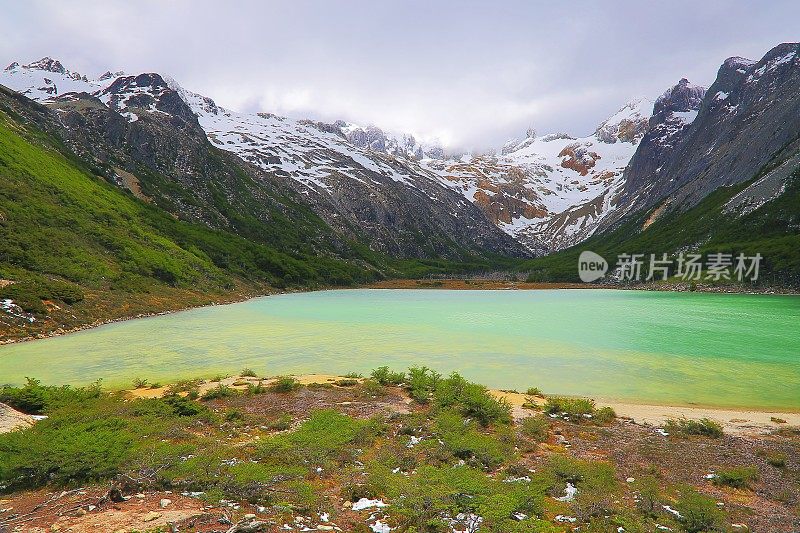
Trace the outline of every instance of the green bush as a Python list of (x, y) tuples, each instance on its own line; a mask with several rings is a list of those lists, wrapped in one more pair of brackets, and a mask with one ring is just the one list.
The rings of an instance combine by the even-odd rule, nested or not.
[(208, 412), (207, 408), (188, 397), (183, 397), (176, 394), (170, 394), (162, 398), (162, 401), (171, 407), (175, 415), (182, 417), (189, 417), (196, 416), (202, 413)]
[(257, 377), (257, 375), (255, 371), (249, 368), (244, 368), (241, 372), (240, 376), (245, 377)]
[(786, 468), (787, 457), (785, 453), (776, 451), (759, 450), (758, 455), (764, 457), (768, 464), (776, 468)]
[(502, 431), (498, 434), (485, 434), (479, 431), (477, 425), (473, 422), (466, 422), (458, 412), (450, 410), (444, 410), (437, 415), (434, 426), (435, 434), (449, 454), (468, 463), (473, 466), (494, 469), (513, 455), (513, 437), (510, 433)]
[(331, 410), (320, 410), (311, 414), (310, 418), (293, 431), (276, 436), (262, 442), (258, 448), (257, 456), (272, 462), (291, 465), (306, 465), (310, 468), (319, 466), (323, 467), (332, 462), (338, 464), (354, 456), (357, 445), (371, 443), (383, 430), (382, 424), (376, 420), (358, 420)]
[(616, 419), (616, 414), (612, 408), (608, 407), (596, 408), (594, 401), (590, 399), (565, 397), (549, 397), (544, 407), (546, 413), (562, 417), (576, 423), (590, 423), (598, 425), (606, 425), (611, 423)]
[(358, 385), (359, 381), (356, 379), (346, 378), (342, 378), (344, 379), (340, 379), (335, 382), (336, 385), (342, 387), (352, 387)]
[(214, 388), (208, 390), (200, 396), (200, 401), (207, 401), (224, 398), (230, 397), (236, 394), (235, 390), (228, 386), (220, 383)]
[(287, 413), (284, 413), (276, 419), (270, 422), (267, 426), (269, 430), (276, 431), (285, 431), (291, 428), (293, 421), (293, 419), (291, 415)]
[(391, 371), (387, 366), (383, 366), (376, 369), (371, 372), (371, 377), (381, 385), (401, 385), (405, 380), (405, 374)]
[(15, 431), (0, 436), (0, 478), (10, 489), (31, 488), (53, 483), (57, 485), (70, 485), (103, 480), (112, 477), (121, 471), (126, 462), (132, 458), (136, 441), (123, 420), (116, 417), (105, 417), (99, 419), (63, 421), (49, 418), (41, 421), (25, 431)]
[(483, 427), (495, 423), (507, 424), (511, 422), (511, 406), (503, 399), (498, 399), (491, 395), (486, 387), (467, 381), (457, 373), (452, 373), (448, 378), (439, 380), (434, 395), (435, 402), (439, 408), (454, 408), (459, 410), (463, 416), (477, 419)]
[(723, 436), (723, 428), (718, 422), (705, 418), (698, 420), (691, 420), (683, 418), (679, 419), (671, 419), (666, 422), (665, 429), (670, 435), (678, 435), (682, 436), (699, 435), (714, 438), (719, 438)]
[(546, 417), (542, 416), (531, 416), (523, 419), (521, 423), (521, 431), (524, 436), (531, 438), (538, 442), (543, 442), (547, 441), (550, 424)]
[(365, 379), (361, 384), (361, 393), (368, 397), (373, 397), (382, 396), (387, 393), (383, 386), (373, 379)]
[(420, 367), (410, 367), (408, 370), (408, 376), (406, 380), (406, 386), (412, 399), (420, 403), (427, 403), (431, 395), (435, 390), (441, 378), (440, 374), (424, 366)]
[(699, 493), (694, 489), (690, 487), (685, 487), (680, 491), (680, 495), (674, 506), (681, 516), (679, 520), (684, 530), (690, 533), (697, 533), (716, 530), (722, 527), (725, 514), (717, 506), (715, 500)]
[(75, 388), (68, 386), (59, 387), (42, 385), (40, 381), (33, 378), (27, 378), (26, 384), (22, 387), (3, 386), (0, 390), (0, 401), (22, 412), (37, 415), (42, 414), (50, 410), (69, 404), (100, 397), (101, 393), (101, 387), (99, 381), (89, 387)]
[(293, 377), (289, 376), (280, 376), (275, 379), (275, 381), (268, 386), (269, 390), (273, 392), (283, 393), (287, 393), (292, 392), (296, 390), (301, 386), (299, 382)]
[(581, 421), (590, 417), (595, 413), (595, 404), (593, 400), (584, 398), (558, 397), (549, 397), (544, 408), (545, 412), (549, 414), (554, 414), (566, 417), (574, 421)]
[(735, 467), (737, 468), (724, 469), (718, 470), (713, 480), (714, 485), (727, 486), (739, 489), (749, 487), (752, 481), (757, 478), (757, 469), (753, 467)]
[(544, 395), (542, 391), (537, 387), (532, 387), (527, 389), (526, 394), (526, 395), (530, 396), (539, 397), (544, 397)]

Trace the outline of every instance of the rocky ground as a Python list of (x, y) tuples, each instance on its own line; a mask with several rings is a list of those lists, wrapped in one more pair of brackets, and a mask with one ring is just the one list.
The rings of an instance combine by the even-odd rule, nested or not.
[[(779, 430), (762, 428), (729, 434), (730, 422), (721, 438), (667, 435), (662, 428), (621, 416), (608, 425), (586, 424), (551, 415), (542, 443), (519, 436), (516, 445), (517, 462), (503, 470), (487, 472), (491, 478), (509, 470), (535, 472), (547, 470), (554, 456), (613, 464), (616, 481), (621, 488), (613, 505), (634, 509), (640, 508), (643, 495), (640, 479), (655, 479), (663, 494), (653, 509), (655, 524), (678, 531), (667, 494), (688, 484), (717, 501), (718, 508), (726, 513), (729, 531), (790, 532), (800, 528), (800, 429), (782, 423)], [(120, 490), (119, 482), (104, 482), (76, 487), (55, 487), (7, 494), (0, 499), (0, 532), (189, 531), (219, 532), (270, 531), (390, 531), (377, 512), (383, 501), (366, 499), (355, 501), (343, 496), (346, 476), (324, 475), (315, 486), (322, 504), (312, 512), (206, 496), (203, 491), (171, 490), (150, 486)], [(221, 427), (230, 446), (240, 448), (296, 428), (311, 411), (329, 408), (357, 419), (380, 418), (389, 422), (389, 435), (376, 442), (374, 452), (363, 450), (362, 457), (369, 457), (402, 435), (403, 422), (416, 415), (427, 415), (429, 407), (413, 401), (404, 387), (387, 386), (377, 395), (366, 394), (364, 379), (312, 374), (298, 380), (300, 386), (292, 392), (242, 393), (202, 402), (218, 414), (238, 412), (239, 424), (223, 423)], [(546, 399), (508, 391), (493, 391), (511, 404), (518, 427), (529, 416), (537, 416)], [(196, 390), (200, 395), (224, 386), (243, 391), (258, 385), (269, 387), (275, 379), (239, 376), (201, 383)], [(746, 486), (735, 488), (714, 483), (716, 472), (746, 465), (758, 472)], [(557, 526), (552, 531), (577, 531), (583, 527), (566, 520), (568, 506), (555, 501), (544, 516)], [(127, 392), (129, 401), (162, 396), (168, 388), (140, 388)], [(274, 421), (286, 417), (292, 421), (288, 427), (275, 429)], [(466, 527), (453, 526), (453, 531), (475, 531)]]

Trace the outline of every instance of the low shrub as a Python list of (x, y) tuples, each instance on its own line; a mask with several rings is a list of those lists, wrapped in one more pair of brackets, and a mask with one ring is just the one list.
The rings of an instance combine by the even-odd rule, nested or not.
[(545, 396), (541, 390), (537, 387), (532, 387), (527, 389), (526, 394), (527, 396), (542, 397), (542, 398)]
[(725, 516), (724, 512), (719, 509), (714, 499), (701, 494), (691, 487), (685, 487), (681, 489), (680, 494), (674, 505), (675, 510), (679, 512), (681, 517), (679, 520), (684, 530), (690, 533), (697, 533), (716, 530), (722, 527)]
[(405, 380), (405, 374), (391, 371), (387, 366), (383, 366), (376, 369), (371, 372), (371, 377), (381, 385), (401, 385)]
[(236, 394), (235, 390), (228, 386), (220, 383), (217, 387), (208, 390), (200, 396), (200, 401), (207, 401), (224, 398), (230, 397)]
[(463, 416), (476, 419), (482, 426), (487, 426), (493, 423), (507, 424), (511, 422), (511, 406), (503, 399), (498, 399), (491, 395), (486, 387), (468, 381), (456, 373), (452, 373), (448, 378), (439, 380), (434, 395), (435, 402), (439, 408), (453, 408), (458, 410)]
[(753, 467), (736, 467), (734, 468), (718, 470), (713, 480), (713, 484), (721, 486), (727, 486), (740, 489), (749, 487), (752, 481), (757, 478), (757, 469)]
[(257, 375), (255, 371), (249, 368), (244, 368), (241, 372), (240, 376), (245, 377), (257, 377)]
[(524, 436), (531, 438), (538, 442), (543, 442), (547, 441), (550, 424), (546, 417), (540, 415), (527, 417), (521, 422), (521, 431)]
[(341, 379), (340, 379), (335, 382), (336, 385), (342, 387), (352, 387), (358, 384), (359, 383), (357, 379), (345, 378)]
[(387, 392), (383, 386), (373, 379), (365, 379), (361, 384), (361, 392), (364, 396), (371, 397), (384, 396)]
[(776, 451), (758, 450), (758, 455), (764, 458), (769, 465), (778, 468), (786, 468), (787, 457), (785, 453)]
[(279, 435), (263, 441), (258, 447), (257, 456), (275, 463), (293, 465), (305, 464), (311, 469), (318, 466), (323, 467), (330, 463), (340, 464), (355, 455), (358, 444), (372, 443), (383, 430), (382, 424), (377, 420), (358, 420), (331, 410), (320, 410), (311, 414), (310, 418), (293, 431)]
[(458, 412), (451, 410), (444, 410), (437, 415), (434, 426), (435, 435), (450, 455), (465, 461), (472, 466), (493, 469), (513, 455), (513, 437), (510, 433), (486, 434), (479, 431), (476, 422), (466, 422)]
[(285, 413), (276, 419), (270, 422), (267, 426), (269, 430), (276, 431), (285, 431), (290, 429), (293, 422), (292, 415)]
[(0, 401), (18, 410), (28, 414), (39, 415), (65, 405), (101, 397), (101, 385), (99, 381), (87, 387), (77, 388), (66, 386), (43, 386), (39, 380), (32, 378), (27, 378), (26, 384), (22, 387), (3, 386), (0, 390)]
[(602, 425), (609, 424), (615, 420), (616, 414), (612, 408), (608, 407), (597, 408), (593, 400), (584, 398), (558, 397), (549, 397), (544, 407), (545, 412), (552, 415), (557, 415), (576, 423), (592, 423)]
[(679, 419), (671, 419), (666, 422), (665, 429), (670, 435), (678, 435), (682, 436), (699, 435), (714, 438), (719, 438), (723, 436), (723, 428), (718, 422), (705, 418), (698, 420), (693, 420), (683, 418)]
[(279, 376), (268, 386), (269, 390), (273, 392), (284, 393), (288, 393), (292, 392), (296, 390), (301, 386), (299, 382), (293, 377), (289, 376)]
[(424, 366), (420, 367), (410, 367), (408, 371), (406, 382), (406, 386), (412, 399), (420, 403), (427, 403), (435, 390), (441, 378), (440, 374)]

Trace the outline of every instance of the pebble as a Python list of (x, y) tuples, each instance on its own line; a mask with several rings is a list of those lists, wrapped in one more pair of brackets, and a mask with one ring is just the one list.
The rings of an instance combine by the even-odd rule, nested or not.
[(627, 483), (633, 483), (635, 480), (636, 479), (632, 477), (628, 477), (626, 480)]
[(142, 518), (143, 523), (144, 522), (150, 522), (156, 520), (162, 516), (162, 514), (154, 511), (152, 511), (148, 513)]
[(162, 509), (165, 508), (171, 504), (173, 502), (169, 499), (164, 498), (166, 499), (161, 499), (159, 504)]

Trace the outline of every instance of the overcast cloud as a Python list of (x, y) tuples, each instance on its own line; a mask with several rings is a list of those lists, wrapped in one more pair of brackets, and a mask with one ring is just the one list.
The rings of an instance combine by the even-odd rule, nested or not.
[(284, 115), (332, 120), (339, 118), (434, 138), (453, 148), (480, 148), (498, 145), (533, 125), (539, 133), (565, 131), (578, 135), (590, 133), (596, 125), (634, 96), (655, 97), (683, 77), (705, 86), (712, 82), (723, 59), (735, 55), (757, 59), (779, 42), (800, 40), (800, 2), (794, 0), (767, 2), (641, 2), (573, 2), (365, 1), (273, 2), (149, 1), (121, 2), (0, 0), (0, 60), (28, 62), (47, 55), (61, 60), (67, 68), (95, 76), (109, 69), (133, 73), (153, 71), (171, 75), (188, 89), (213, 98), (219, 105), (241, 111), (266, 111)]

